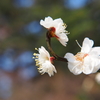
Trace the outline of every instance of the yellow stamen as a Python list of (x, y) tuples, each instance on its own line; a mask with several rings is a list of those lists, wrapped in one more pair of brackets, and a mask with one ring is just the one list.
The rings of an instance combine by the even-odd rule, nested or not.
[(76, 59), (77, 60), (82, 62), (87, 55), (88, 57), (88, 54), (85, 54), (80, 52), (75, 55)]
[(36, 58), (35, 62), (36, 60), (36, 63), (40, 63), (39, 62)]
[(35, 56), (38, 54), (36, 53), (32, 54)]
[(38, 50), (36, 47), (35, 50)]
[(64, 22), (63, 26), (66, 28), (67, 26)]

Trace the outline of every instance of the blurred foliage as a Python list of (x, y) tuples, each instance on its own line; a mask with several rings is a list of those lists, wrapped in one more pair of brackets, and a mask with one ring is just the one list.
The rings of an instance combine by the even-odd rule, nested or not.
[[(100, 46), (100, 0), (87, 0), (86, 4), (84, 7), (77, 9), (70, 9), (64, 4), (64, 0), (34, 0), (33, 6), (27, 7), (19, 7), (15, 5), (15, 1), (21, 1), (19, 0), (0, 0), (0, 55), (2, 55), (6, 50), (10, 48), (16, 51), (18, 53), (17, 54), (27, 50), (35, 52), (34, 51), (34, 47), (38, 48), (41, 46), (43, 46), (48, 50), (45, 39), (45, 36), (47, 31), (44, 27), (40, 26), (42, 28), (37, 33), (33, 32), (33, 33), (26, 31), (26, 26), (30, 23), (36, 21), (39, 23), (40, 20), (46, 18), (44, 17), (50, 16), (54, 19), (58, 18), (62, 18), (65, 23), (67, 24), (67, 28), (65, 29), (71, 34), (68, 34), (69, 41), (67, 47), (63, 47), (54, 37), (52, 40), (52, 47), (55, 52), (60, 56), (64, 56), (66, 52), (71, 52), (75, 54), (81, 50), (75, 41), (76, 40), (78, 40), (79, 44), (82, 45), (82, 42), (85, 37), (89, 37), (91, 39), (95, 41), (95, 46)], [(93, 82), (94, 86), (92, 90), (86, 91), (82, 88), (82, 82), (84, 82), (84, 78), (83, 74), (76, 76), (71, 73), (70, 72), (67, 67), (67, 64), (65, 62), (61, 62), (55, 61), (54, 64), (58, 64), (57, 69), (58, 72), (51, 78), (46, 74), (37, 78), (32, 80), (32, 82), (28, 83), (24, 81), (17, 75), (14, 75), (18, 72), (8, 75), (13, 77), (12, 78), (15, 83), (14, 94), (10, 100), (23, 100), (22, 97), (25, 100), (30, 98), (34, 98), (36, 100), (47, 100), (47, 98), (51, 99), (55, 98), (55, 100), (85, 100), (99, 100), (100, 98), (99, 96), (100, 92), (100, 86)], [(91, 81), (86, 83), (86, 86), (89, 86), (91, 83)], [(62, 73), (61, 69), (65, 69), (64, 70), (65, 73)], [(19, 80), (20, 78), (21, 82), (20, 84)], [(36, 26), (33, 26), (33, 30), (34, 28)], [(28, 59), (26, 56), (24, 58)], [(90, 76), (88, 78), (92, 79)], [(21, 72), (22, 74), (22, 69)]]
[[(51, 1), (43, 0), (35, 0), (33, 6), (27, 7), (15, 7), (14, 2), (15, 0), (0, 0), (0, 29), (2, 29), (2, 27), (7, 31), (9, 35), (5, 38), (0, 40), (1, 41), (0, 44), (1, 52), (6, 49), (8, 48), (12, 48), (20, 50), (34, 50), (35, 47), (39, 47), (42, 45), (46, 47), (45, 36), (45, 34), (47, 30), (42, 27), (42, 30), (36, 34), (25, 34), (25, 31), (23, 31), (24, 26), (31, 22), (36, 20), (39, 21), (47, 16), (50, 16), (54, 18), (62, 18), (67, 25), (68, 25), (66, 29), (70, 32), (69, 36), (68, 34), (69, 40), (68, 44), (66, 48), (61, 45), (60, 44), (56, 39), (52, 39), (52, 46), (54, 50), (57, 54), (62, 56), (67, 52), (71, 52), (76, 53), (79, 49), (75, 41), (76, 39), (81, 44), (83, 40), (85, 37), (89, 37), (94, 40), (95, 40), (96, 45), (99, 45), (100, 39), (99, 41), (100, 23), (100, 12), (99, 7), (100, 9), (100, 4), (99, 0), (94, 1), (92, 0), (86, 0), (91, 2), (86, 4), (86, 6), (79, 9), (70, 9), (64, 6), (64, 1), (62, 0), (49, 0)], [(59, 48), (59, 50), (56, 49)]]

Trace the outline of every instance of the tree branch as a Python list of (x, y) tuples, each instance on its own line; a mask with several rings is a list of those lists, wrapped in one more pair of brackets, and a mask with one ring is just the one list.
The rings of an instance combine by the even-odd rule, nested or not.
[(68, 62), (66, 58), (61, 57), (55, 54), (56, 53), (52, 50), (51, 43), (50, 31), (47, 31), (46, 36), (46, 40), (48, 48), (50, 52), (55, 58), (55, 59), (59, 61)]

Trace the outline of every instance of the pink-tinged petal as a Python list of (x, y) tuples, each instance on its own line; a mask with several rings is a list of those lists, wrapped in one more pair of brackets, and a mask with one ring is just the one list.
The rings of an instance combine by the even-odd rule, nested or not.
[(89, 39), (90, 38), (85, 38), (82, 45), (81, 52), (85, 53), (89, 53), (94, 43), (93, 40)]

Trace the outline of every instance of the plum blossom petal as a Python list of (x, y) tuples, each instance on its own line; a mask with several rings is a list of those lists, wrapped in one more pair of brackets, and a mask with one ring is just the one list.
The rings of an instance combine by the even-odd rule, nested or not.
[(95, 67), (95, 62), (94, 62), (92, 57), (88, 56), (84, 58), (83, 73), (85, 74), (89, 74), (93, 73), (94, 65)]
[(68, 63), (68, 67), (71, 72), (75, 75), (81, 74), (82, 72), (82, 68), (80, 67), (81, 63), (79, 62), (75, 62), (73, 63)]
[(95, 56), (98, 55), (100, 56), (100, 47), (94, 47), (92, 48), (90, 53), (93, 54), (94, 52)]
[(52, 64), (52, 60), (55, 58), (51, 57), (53, 58), (51, 59), (50, 55), (46, 49), (42, 46), (40, 46), (42, 47), (38, 49), (38, 52), (40, 53), (36, 53), (32, 54), (36, 57), (32, 57), (35, 58), (36, 64), (37, 67), (38, 65), (38, 70), (41, 74), (48, 73), (49, 77), (50, 76), (54, 75), (54, 71), (56, 74), (57, 72), (54, 65)]
[(90, 39), (86, 37), (83, 42), (81, 52), (88, 53), (91, 49), (94, 43), (92, 39), (91, 41)]
[(48, 16), (49, 17), (45, 17), (44, 21), (42, 20), (40, 20), (40, 25), (44, 26), (46, 28), (50, 28), (52, 26), (53, 20), (52, 18)]
[(58, 34), (58, 37), (61, 37), (59, 38), (58, 39), (61, 44), (63, 44), (63, 46), (66, 46), (68, 39), (69, 38), (65, 36), (67, 35), (63, 33), (62, 34)]
[(43, 66), (39, 68), (40, 73), (44, 74), (46, 71), (48, 73), (50, 77), (54, 75), (54, 71), (56, 73), (57, 72), (53, 64), (52, 65), (50, 61), (44, 61), (46, 62), (41, 65)]
[(69, 62), (73, 62), (72, 63), (76, 61), (76, 60), (73, 54), (71, 53), (66, 53), (64, 57), (65, 58), (67, 58)]
[(57, 38), (57, 39), (63, 46), (67, 46), (66, 45), (68, 41), (68, 37), (67, 36), (68, 32), (64, 29), (66, 29), (66, 26), (61, 18), (54, 19), (54, 21), (49, 15), (47, 18), (46, 16), (44, 20), (40, 20), (40, 25), (44, 26), (46, 28), (50, 31), (52, 32), (49, 32), (50, 36), (53, 37)]
[(67, 54), (63, 57), (66, 58), (68, 61), (68, 67), (71, 72), (76, 75), (83, 73), (82, 72), (80, 65), (82, 63), (76, 60), (74, 55), (71, 53), (65, 53)]

